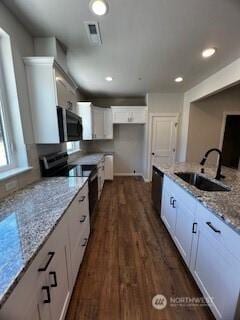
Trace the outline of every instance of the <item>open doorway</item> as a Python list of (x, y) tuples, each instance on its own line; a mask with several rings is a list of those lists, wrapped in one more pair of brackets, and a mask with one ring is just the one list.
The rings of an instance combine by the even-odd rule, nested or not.
[(222, 139), (221, 143), (223, 158), (223, 165), (231, 168), (238, 169), (239, 169), (240, 159), (240, 113), (238, 114), (224, 114), (223, 124), (222, 131)]

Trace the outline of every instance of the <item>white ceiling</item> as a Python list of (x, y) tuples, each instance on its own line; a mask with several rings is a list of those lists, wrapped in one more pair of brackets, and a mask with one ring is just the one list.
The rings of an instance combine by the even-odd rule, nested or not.
[[(69, 48), (68, 59), (70, 72), (78, 83), (80, 87), (96, 95), (142, 96), (149, 92), (180, 92), (185, 91), (240, 56), (240, 43), (239, 39), (240, 23), (240, 0), (108, 0), (109, 6), (109, 13), (103, 17), (96, 17), (89, 11), (89, 0), (2, 0), (11, 9), (33, 35), (38, 36), (55, 36)], [(94, 47), (89, 44), (83, 21), (99, 21), (103, 44), (101, 47)], [(201, 55), (201, 49), (211, 46), (217, 47), (217, 54), (209, 60), (202, 60)], [(172, 80), (178, 75), (184, 76), (184, 83), (177, 84)], [(109, 84), (103, 79), (110, 74), (115, 80)]]

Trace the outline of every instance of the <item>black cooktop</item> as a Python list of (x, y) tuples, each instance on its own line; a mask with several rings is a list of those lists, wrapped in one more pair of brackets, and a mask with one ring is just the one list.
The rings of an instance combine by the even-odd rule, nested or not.
[(48, 172), (48, 176), (57, 176), (76, 177), (89, 177), (91, 173), (95, 170), (97, 170), (97, 166), (95, 165), (66, 165), (66, 166), (58, 168), (56, 168), (53, 170), (49, 170)]

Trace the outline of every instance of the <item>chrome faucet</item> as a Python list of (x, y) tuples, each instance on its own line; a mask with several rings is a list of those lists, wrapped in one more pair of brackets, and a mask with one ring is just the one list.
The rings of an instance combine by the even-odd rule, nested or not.
[(215, 179), (220, 180), (221, 178), (225, 178), (225, 176), (221, 174), (222, 158), (222, 151), (216, 148), (211, 148), (213, 149), (210, 149), (206, 152), (204, 157), (203, 158), (200, 163), (203, 167), (205, 163), (209, 154), (214, 151), (215, 151), (219, 154), (218, 165)]

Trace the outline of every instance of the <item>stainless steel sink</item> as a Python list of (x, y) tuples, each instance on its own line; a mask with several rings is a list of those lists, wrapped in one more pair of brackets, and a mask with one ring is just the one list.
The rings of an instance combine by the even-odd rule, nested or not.
[(210, 179), (206, 178), (205, 177), (193, 172), (175, 172), (175, 176), (176, 175), (183, 180), (191, 185), (192, 185), (201, 190), (206, 191), (212, 192), (217, 191), (223, 191), (227, 192), (231, 190), (230, 189), (212, 181)]

